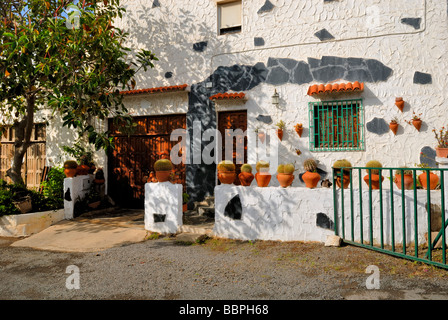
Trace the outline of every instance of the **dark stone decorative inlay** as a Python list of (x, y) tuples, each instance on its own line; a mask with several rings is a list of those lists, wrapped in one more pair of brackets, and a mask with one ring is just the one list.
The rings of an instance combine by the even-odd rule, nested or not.
[(420, 163), (428, 165), (430, 167), (437, 167), (437, 163), (435, 159), (436, 157), (436, 151), (432, 148), (428, 146), (426, 146), (422, 148), (420, 152)]
[(259, 9), (257, 13), (259, 14), (271, 11), (274, 7), (274, 5), (268, 0), (266, 0), (265, 4)]
[(334, 39), (334, 36), (330, 33), (325, 28), (315, 33), (314, 35), (321, 41), (331, 40)]
[(166, 72), (165, 74), (165, 78), (169, 79), (170, 78), (174, 75), (173, 74), (172, 72)]
[(224, 212), (224, 216), (228, 217), (235, 220), (241, 220), (242, 212), (242, 207), (239, 195), (236, 195), (229, 201), (225, 208)]
[(208, 42), (207, 41), (204, 41), (200, 42), (193, 44), (193, 50), (199, 52), (203, 52), (206, 48), (208, 44)]
[(431, 84), (432, 82), (432, 78), (431, 74), (419, 72), (417, 70), (414, 75), (413, 82), (416, 84)]
[(317, 213), (316, 218), (316, 226), (320, 227), (325, 229), (334, 230), (334, 223), (326, 214), (322, 213)]
[(387, 133), (389, 130), (389, 126), (384, 119), (374, 117), (370, 122), (366, 123), (366, 129), (370, 132), (380, 135)]
[(265, 44), (265, 42), (263, 38), (261, 37), (255, 37), (254, 40), (254, 46), (264, 46)]
[(406, 24), (411, 26), (415, 29), (417, 30), (420, 29), (421, 22), (421, 18), (402, 18), (401, 21), (401, 23)]
[(153, 214), (154, 223), (165, 222), (166, 216), (166, 214)]
[(263, 115), (258, 115), (256, 119), (257, 120), (264, 123), (269, 124), (271, 124), (273, 122), (272, 117), (268, 115), (269, 116)]
[(67, 201), (72, 201), (71, 195), (70, 188), (68, 188), (64, 195), (64, 199)]
[(160, 3), (159, 0), (154, 0), (152, 8), (160, 7)]

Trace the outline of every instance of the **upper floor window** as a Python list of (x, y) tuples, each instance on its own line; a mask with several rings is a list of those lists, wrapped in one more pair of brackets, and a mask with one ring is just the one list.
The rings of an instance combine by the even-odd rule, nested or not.
[(219, 35), (241, 32), (242, 28), (242, 1), (240, 0), (238, 1), (227, 1), (222, 3), (218, 3), (218, 19)]

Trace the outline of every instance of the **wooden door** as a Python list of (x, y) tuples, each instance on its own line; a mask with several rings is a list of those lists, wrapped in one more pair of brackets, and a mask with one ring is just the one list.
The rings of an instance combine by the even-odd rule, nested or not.
[[(119, 126), (114, 125), (111, 119), (109, 123), (109, 127), (116, 148), (109, 154), (108, 161), (108, 193), (119, 206), (133, 208), (143, 208), (144, 194), (144, 186), (147, 181), (150, 174), (154, 169), (154, 163), (159, 159), (168, 156), (171, 151), (172, 147), (179, 142), (170, 140), (171, 133), (176, 129), (186, 129), (186, 115), (171, 115), (166, 116), (136, 117), (134, 120), (137, 125), (134, 131), (130, 134), (125, 134), (121, 132)], [(175, 183), (183, 184), (185, 189), (185, 165), (182, 163), (175, 166)]]
[[(25, 183), (28, 188), (37, 190), (40, 186), (45, 165), (46, 159), (46, 128), (44, 124), (36, 124), (33, 129), (30, 148), (28, 148), (24, 158), (22, 169), (22, 177)], [(12, 181), (6, 175), (6, 171), (10, 169), (14, 151), (14, 130), (10, 127), (1, 138), (0, 149), (0, 178), (10, 183)]]
[[(247, 127), (247, 113), (246, 109), (241, 111), (234, 111), (218, 112), (218, 130), (220, 131), (222, 138), (222, 158), (225, 159), (226, 149), (225, 141), (232, 138), (229, 131), (226, 132), (226, 129), (241, 129), (243, 133), (246, 133)], [(243, 163), (237, 163), (238, 158), (244, 158), (244, 163), (247, 162), (247, 137), (246, 135), (242, 138), (245, 141), (237, 141), (238, 138), (233, 138), (233, 153), (233, 161), (236, 166), (236, 178), (233, 184), (240, 185), (240, 182), (237, 175), (241, 172), (241, 167)], [(240, 150), (237, 147), (237, 143), (244, 143), (244, 155), (240, 156), (237, 152)]]

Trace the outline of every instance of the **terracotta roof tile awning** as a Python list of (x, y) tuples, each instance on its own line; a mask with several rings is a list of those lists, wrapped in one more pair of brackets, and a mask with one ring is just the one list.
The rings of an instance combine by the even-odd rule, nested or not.
[(188, 86), (187, 84), (182, 84), (184, 85), (180, 85), (168, 86), (143, 89), (134, 90), (124, 91), (119, 92), (124, 95), (144, 94), (145, 93), (161, 93), (170, 92), (185, 91)]
[(346, 83), (334, 84), (316, 84), (309, 87), (308, 92), (307, 94), (311, 96), (326, 93), (330, 93), (351, 92), (355, 92), (359, 91), (360, 92), (364, 90), (364, 83), (361, 83), (357, 81), (356, 81), (352, 83), (350, 82)]
[(245, 93), (241, 92), (242, 93), (219, 93), (214, 95), (209, 98), (211, 100), (232, 100), (241, 99), (245, 99)]

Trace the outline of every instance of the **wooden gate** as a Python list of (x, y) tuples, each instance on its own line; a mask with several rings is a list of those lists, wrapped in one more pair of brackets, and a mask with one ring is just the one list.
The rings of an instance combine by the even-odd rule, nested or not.
[[(170, 135), (176, 129), (186, 129), (186, 115), (171, 115), (167, 116), (159, 116), (137, 117), (133, 119), (137, 125), (134, 131), (130, 135), (120, 132), (120, 128), (114, 124), (111, 118), (109, 122), (109, 128), (116, 148), (109, 154), (108, 161), (108, 193), (121, 207), (136, 208), (143, 208), (144, 194), (144, 186), (147, 181), (150, 174), (154, 169), (154, 163), (159, 159), (169, 154), (173, 146), (177, 144), (177, 141), (170, 141)], [(175, 166), (175, 175), (176, 183), (181, 183), (185, 186), (185, 164), (180, 164)]]
[[(41, 181), (46, 159), (46, 128), (44, 124), (35, 124), (32, 134), (31, 144), (25, 155), (22, 170), (22, 177), (28, 188), (37, 190), (40, 186)], [(14, 151), (14, 130), (10, 127), (1, 138), (0, 149), (0, 178), (8, 182), (11, 182), (10, 178), (6, 176), (6, 172), (10, 169)]]
[[(241, 129), (245, 133), (247, 129), (247, 110), (242, 110), (240, 111), (234, 111), (218, 112), (218, 130), (220, 131), (222, 138), (222, 158), (225, 158), (226, 151), (225, 142), (226, 138), (231, 138), (229, 132), (226, 132), (226, 129), (234, 129), (232, 130)], [(238, 154), (237, 142), (237, 138), (233, 138), (233, 161), (236, 165), (236, 178), (234, 182), (235, 185), (240, 185), (238, 174), (242, 171), (240, 171), (242, 164), (237, 162)], [(244, 162), (247, 162), (247, 136), (244, 136)], [(242, 141), (238, 141), (239, 143), (243, 143)]]

